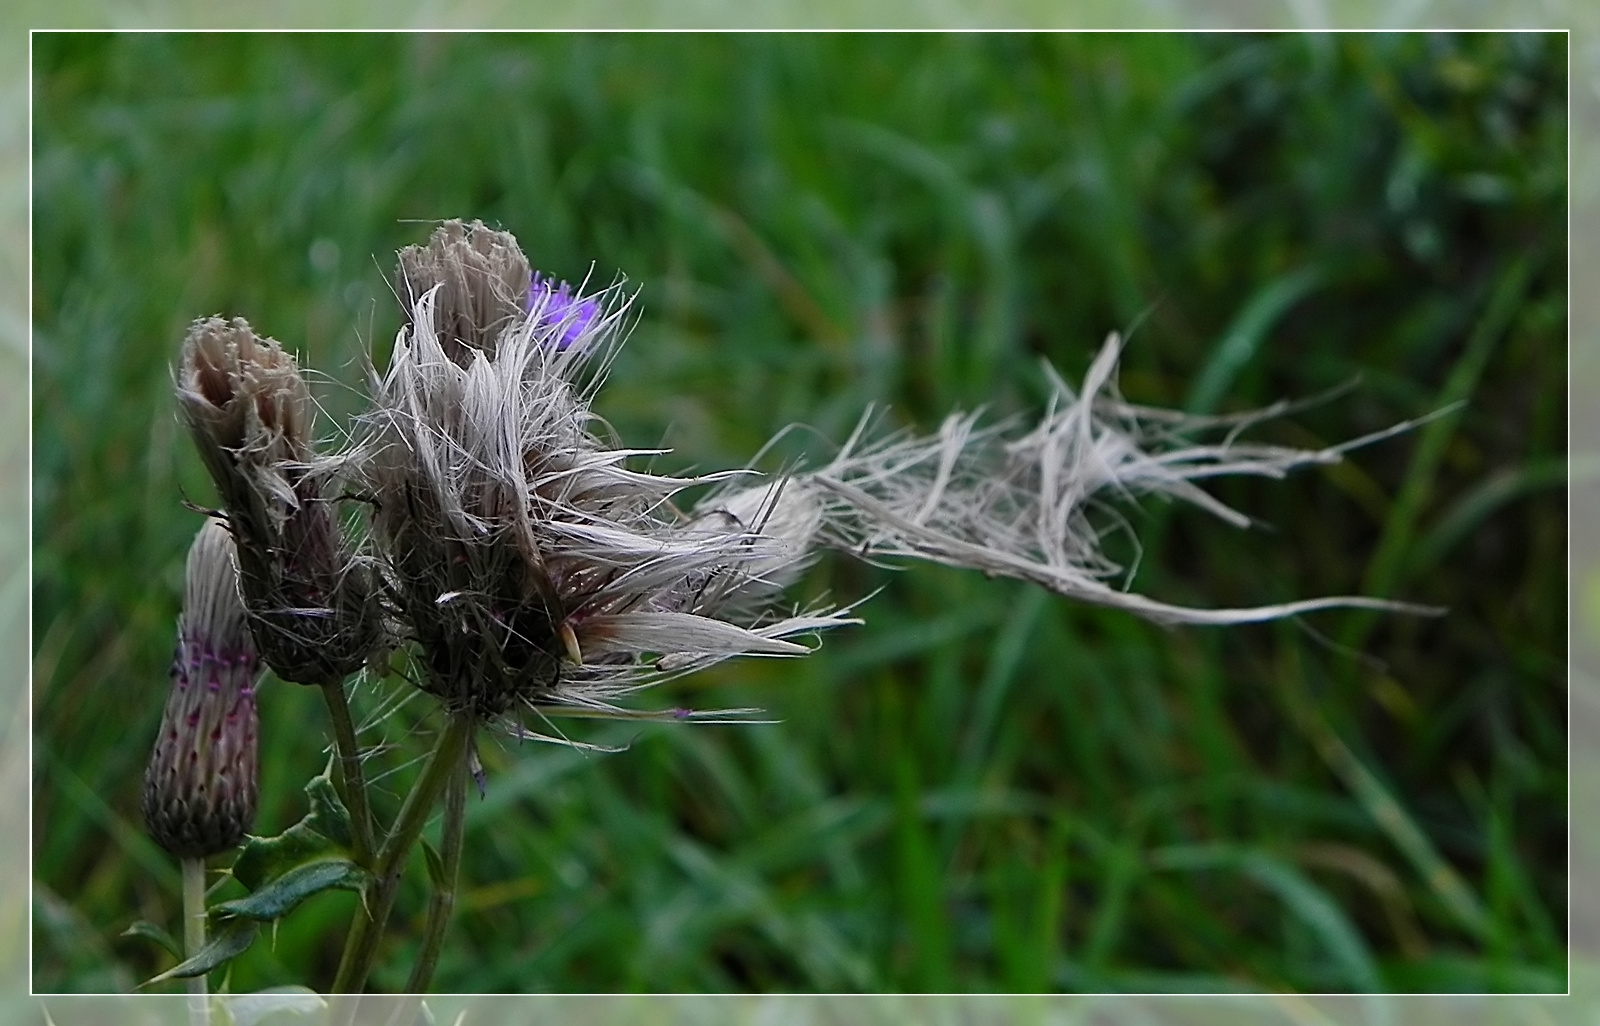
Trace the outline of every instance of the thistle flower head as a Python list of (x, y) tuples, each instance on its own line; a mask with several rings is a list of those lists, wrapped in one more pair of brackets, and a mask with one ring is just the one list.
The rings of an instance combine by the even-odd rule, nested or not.
[(243, 591), (264, 658), (283, 679), (307, 683), (339, 680), (363, 664), (379, 642), (379, 622), (364, 567), (348, 555), (336, 516), (322, 494), (330, 466), (316, 455), (311, 435), (315, 407), (294, 360), (275, 340), (259, 337), (245, 320), (213, 318), (194, 322), (184, 345), (177, 377), (177, 397), (203, 461), (217, 487), (237, 544)]
[(406, 622), (423, 652), (425, 687), (451, 707), (488, 719), (526, 708), (624, 714), (616, 699), (665, 676), (740, 654), (793, 655), (809, 651), (788, 638), (847, 622), (834, 612), (778, 617), (732, 600), (804, 554), (786, 538), (736, 516), (684, 517), (670, 501), (682, 488), (730, 476), (669, 478), (628, 469), (627, 461), (643, 452), (614, 447), (600, 436), (589, 408), (591, 358), (608, 351), (624, 308), (610, 297), (547, 291), (507, 321), (503, 296), (508, 276), (493, 269), (524, 265), (511, 235), (453, 222), (440, 227), (426, 248), (401, 254), (402, 279), (433, 283), (415, 297), (376, 393), (360, 466), (377, 504), (375, 534)]
[(172, 672), (172, 687), (166, 704), (159, 735), (146, 771), (142, 810), (151, 835), (164, 849), (181, 858), (202, 858), (237, 846), (253, 822), (257, 799), (257, 717), (255, 689), (260, 663), (239, 592), (233, 540), (220, 522), (208, 519), (195, 539), (188, 556), (185, 596)]

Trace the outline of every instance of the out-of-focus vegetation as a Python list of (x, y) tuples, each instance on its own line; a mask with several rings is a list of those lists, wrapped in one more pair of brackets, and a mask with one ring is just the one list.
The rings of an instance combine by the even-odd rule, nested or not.
[[(636, 327), (597, 406), (629, 443), (674, 447), (659, 465), (738, 466), (791, 421), (841, 440), (867, 404), (888, 403), (892, 422), (931, 427), (956, 406), (1038, 412), (1042, 357), (1076, 379), (1107, 332), (1132, 330), (1121, 385), (1130, 401), (1223, 413), (1341, 390), (1254, 435), (1314, 447), (1448, 409), (1423, 427), (1286, 482), (1220, 482), (1216, 492), (1263, 524), (1242, 533), (1192, 510), (1130, 506), (1139, 591), (1219, 607), (1361, 591), (1449, 607), (1441, 619), (1325, 613), (1300, 624), (1173, 631), (968, 574), (823, 561), (795, 595), (880, 593), (862, 609), (869, 622), (805, 660), (737, 663), (680, 684), (662, 702), (765, 707), (771, 725), (596, 728), (589, 739), (633, 746), (613, 757), (513, 742), (485, 747), (488, 793), (469, 812), (461, 899), (435, 985), (453, 991), (1560, 990), (1565, 988), (1565, 37), (1557, 35), (720, 35), (137, 35), (34, 37), (35, 989), (124, 990), (171, 964), (154, 946), (118, 934), (138, 917), (177, 926), (177, 868), (142, 834), (137, 791), (164, 697), (185, 550), (212, 490), (174, 415), (168, 366), (191, 318), (244, 315), (320, 370), (328, 434), (360, 407), (362, 349), (383, 360), (399, 319), (386, 284), (395, 248), (425, 239), (429, 219), (476, 216), (514, 232), (537, 266), (567, 279), (627, 277), (638, 289)], [(327, 719), (315, 692), (273, 682), (263, 689), (263, 834), (303, 814), (302, 783), (323, 766)], [(232, 989), (330, 981), (354, 896), (322, 895), (235, 964)], [(417, 697), (372, 729), (388, 797), (402, 792), (429, 706)], [(401, 987), (425, 902), (420, 858), (401, 894), (381, 987)], [(357, 695), (370, 711), (404, 689), (398, 680)]]

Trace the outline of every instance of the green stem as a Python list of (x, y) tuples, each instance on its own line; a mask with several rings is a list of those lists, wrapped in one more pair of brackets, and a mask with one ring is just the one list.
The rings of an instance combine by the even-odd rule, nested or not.
[(333, 723), (336, 747), (340, 764), (340, 786), (344, 800), (352, 818), (355, 861), (364, 868), (371, 868), (374, 848), (372, 825), (358, 742), (342, 682), (326, 682), (321, 687)]
[(452, 714), (427, 765), (407, 796), (397, 820), (377, 857), (373, 879), (364, 895), (367, 915), (358, 915), (354, 918), (332, 990), (336, 994), (360, 994), (364, 988), (393, 904), (400, 876), (411, 848), (420, 834), (440, 793), (463, 761), (474, 725), (470, 715)]
[[(182, 858), (181, 863), (183, 887), (183, 920), (185, 955), (191, 959), (204, 948), (206, 940), (205, 866), (203, 858)], [(209, 1026), (208, 986), (206, 974), (200, 973), (188, 979), (190, 1026)]]
[(421, 948), (406, 988), (408, 994), (421, 994), (427, 991), (436, 967), (455, 901), (463, 841), (466, 800), (467, 759), (464, 754), (458, 759), (444, 795), (444, 816), (439, 850), (441, 866), (438, 878), (433, 880), (434, 892), (430, 902)]

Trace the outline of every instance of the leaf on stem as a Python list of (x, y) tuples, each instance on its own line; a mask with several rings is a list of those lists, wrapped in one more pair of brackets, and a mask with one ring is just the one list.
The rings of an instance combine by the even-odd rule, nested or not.
[(307, 862), (293, 867), (252, 892), (249, 896), (222, 903), (214, 908), (213, 915), (222, 921), (236, 916), (265, 922), (281, 918), (307, 897), (328, 889), (362, 890), (369, 875), (348, 858), (334, 857)]
[(138, 920), (131, 924), (121, 935), (125, 937), (140, 937), (158, 944), (175, 957), (183, 959), (182, 945), (168, 932), (159, 926), (147, 920)]
[(258, 926), (250, 920), (233, 919), (226, 922), (219, 927), (200, 951), (171, 969), (152, 978), (140, 986), (145, 987), (174, 978), (187, 978), (201, 975), (226, 963), (249, 948), (258, 933)]
[(335, 792), (328, 769), (305, 785), (311, 809), (301, 821), (277, 836), (264, 838), (250, 838), (233, 865), (233, 876), (252, 891), (261, 890), (268, 882), (281, 878), (296, 868), (312, 863), (340, 859), (353, 865), (351, 849), (352, 834), (349, 813)]
[(434, 887), (441, 889), (448, 889), (451, 885), (441, 857), (433, 845), (425, 838), (420, 838), (421, 844), (424, 854), (430, 881)]

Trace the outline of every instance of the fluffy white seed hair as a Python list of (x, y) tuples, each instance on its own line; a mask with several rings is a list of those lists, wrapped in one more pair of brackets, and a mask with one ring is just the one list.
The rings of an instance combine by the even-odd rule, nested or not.
[[(1124, 571), (1101, 550), (1101, 533), (1088, 514), (1112, 501), (1156, 495), (1190, 502), (1239, 527), (1251, 521), (1202, 489), (1197, 482), (1229, 474), (1279, 478), (1302, 465), (1336, 463), (1348, 449), (1411, 428), (1409, 423), (1336, 447), (1306, 450), (1238, 441), (1237, 433), (1251, 422), (1282, 412), (1277, 408), (1233, 418), (1203, 418), (1123, 403), (1114, 391), (1113, 378), (1122, 342), (1113, 334), (1096, 356), (1078, 393), (1046, 365), (1053, 393), (1042, 419), (1024, 431), (1013, 421), (984, 425), (981, 413), (952, 413), (932, 437), (900, 433), (868, 442), (871, 417), (864, 417), (837, 455), (821, 468), (791, 476), (773, 495), (771, 522), (802, 521), (816, 543), (870, 559), (924, 561), (1027, 580), (1072, 599), (1125, 610), (1160, 623), (1227, 625), (1276, 619), (1328, 608), (1354, 607), (1413, 612), (1434, 610), (1380, 599), (1340, 596), (1233, 609), (1202, 609), (1174, 605), (1115, 587), (1109, 581)], [(712, 508), (748, 501), (749, 490), (710, 500)], [(1194, 435), (1228, 429), (1218, 442), (1193, 443)]]

